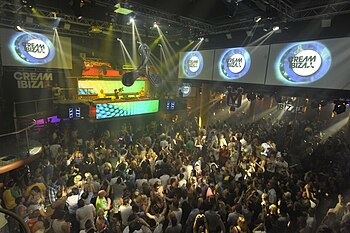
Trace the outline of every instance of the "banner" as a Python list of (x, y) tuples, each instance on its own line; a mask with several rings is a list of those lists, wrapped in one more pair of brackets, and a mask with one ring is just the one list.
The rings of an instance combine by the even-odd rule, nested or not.
[(269, 46), (259, 46), (257, 47), (241, 47), (215, 50), (215, 58), (214, 67), (213, 80), (231, 82), (243, 83), (260, 84), (264, 84), (265, 80), (265, 76), (267, 63), (268, 58)]
[(72, 69), (72, 58), (71, 39), (67, 37), (59, 36), (53, 32), (51, 36), (33, 32), (19, 32), (8, 29), (1, 29), (0, 32), (1, 55), (3, 63), (3, 66), (13, 66), (36, 67), (67, 69)]
[(265, 85), (291, 86), (330, 89), (341, 89), (350, 90), (349, 72), (350, 60), (350, 42), (349, 38), (340, 38), (334, 39), (315, 41), (296, 42), (285, 44), (277, 44), (271, 45), (268, 70)]
[(179, 66), (179, 75), (178, 77), (182, 79), (203, 80), (212, 80), (213, 64), (214, 54), (214, 50), (206, 50), (204, 51), (193, 51), (182, 53), (180, 53)]
[(4, 78), (3, 82), (5, 98), (10, 99), (14, 101), (23, 101), (39, 99), (52, 97), (52, 88), (56, 83), (60, 85), (60, 80), (63, 80), (65, 75), (63, 70), (59, 70), (55, 71), (42, 69), (44, 70), (38, 71), (26, 71), (18, 70), (13, 71), (5, 70), (4, 73)]

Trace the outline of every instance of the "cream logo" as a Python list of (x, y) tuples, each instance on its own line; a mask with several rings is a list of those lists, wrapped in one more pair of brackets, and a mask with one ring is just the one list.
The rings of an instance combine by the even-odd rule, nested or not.
[(303, 50), (294, 57), (289, 57), (288, 59), (290, 63), (290, 67), (297, 75), (304, 76), (309, 76), (317, 72), (320, 68), (322, 64), (322, 59), (320, 55), (315, 51), (311, 50)]
[(180, 88), (180, 89), (182, 93), (183, 97), (186, 97), (190, 95), (192, 90), (191, 85), (188, 83), (183, 83), (183, 84)]
[(290, 82), (298, 84), (309, 83), (316, 81), (322, 78), (328, 71), (331, 65), (331, 55), (328, 49), (324, 45), (319, 42), (302, 42), (300, 43), (292, 44), (283, 51), (279, 57), (276, 66), (277, 73), (279, 78), (280, 79), (285, 82)]
[(190, 58), (188, 62), (188, 66), (190, 71), (194, 73), (198, 71), (200, 67), (200, 62), (198, 57), (194, 56)]
[(15, 39), (13, 45), (14, 51), (17, 59), (23, 63), (36, 64), (45, 64), (53, 60), (55, 54), (54, 47), (51, 41), (45, 36), (40, 34), (34, 33), (20, 33)]
[(186, 77), (192, 78), (198, 76), (201, 72), (203, 68), (203, 58), (202, 54), (198, 51), (194, 51), (192, 52), (188, 52), (184, 57), (182, 67), (184, 73)]
[(220, 74), (223, 78), (228, 79), (238, 79), (243, 77), (249, 70), (251, 63), (251, 59), (249, 54), (246, 49), (242, 48), (234, 48), (232, 49), (228, 49), (224, 51), (220, 59), (219, 58), (218, 66)]

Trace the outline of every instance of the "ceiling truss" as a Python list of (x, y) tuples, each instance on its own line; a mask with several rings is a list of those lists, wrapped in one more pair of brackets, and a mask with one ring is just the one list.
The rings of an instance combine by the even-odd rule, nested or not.
[[(130, 0), (129, 3), (137, 14), (153, 19), (155, 21), (160, 21), (171, 25), (175, 28), (186, 28), (195, 31), (200, 32), (204, 35), (214, 35), (237, 31), (248, 30), (252, 29), (254, 25), (253, 19), (243, 19), (229, 24), (216, 26), (202, 21), (160, 11), (154, 8), (140, 4)], [(335, 0), (328, 4), (300, 9), (292, 7), (289, 3), (284, 0), (258, 0), (266, 5), (271, 7), (277, 11), (285, 20), (290, 22), (307, 20), (311, 19), (331, 17), (337, 15), (350, 13), (350, 1), (346, 0)], [(61, 33), (74, 35), (92, 37), (87, 28), (93, 26), (97, 26), (106, 29), (110, 27), (110, 22), (86, 18), (79, 19), (71, 15), (59, 13), (58, 17), (60, 17), (62, 22), (80, 26), (75, 28), (73, 26), (71, 29), (57, 28)], [(18, 16), (26, 16), (48, 18), (52, 18), (52, 9), (47, 9), (41, 6), (36, 8), (37, 13), (34, 16), (30, 9), (24, 7), (14, 1), (8, 1), (0, 0), (0, 12), (4, 12), (11, 13)], [(117, 24), (113, 23), (113, 31), (123, 33), (131, 34), (131, 27), (127, 25)], [(110, 9), (115, 6), (116, 1), (112, 0), (97, 0), (96, 4)], [(4, 17), (0, 17), (0, 24), (8, 26), (18, 24), (18, 19), (11, 19)], [(152, 38), (159, 36), (155, 30), (148, 30), (144, 28), (139, 28), (140, 35), (147, 35)], [(48, 25), (40, 25), (40, 29), (36, 26), (26, 22), (27, 27), (39, 30), (50, 30)], [(178, 38), (180, 32), (172, 37)]]

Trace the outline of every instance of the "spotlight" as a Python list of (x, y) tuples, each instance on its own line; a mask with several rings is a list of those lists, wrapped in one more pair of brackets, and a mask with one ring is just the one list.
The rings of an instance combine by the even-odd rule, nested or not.
[(335, 100), (334, 110), (333, 108), (333, 113), (340, 114), (345, 112), (346, 110), (346, 104), (344, 102), (336, 101)]
[(117, 38), (117, 41), (121, 42), (121, 39), (119, 38)]
[(262, 19), (262, 17), (260, 16), (258, 16), (254, 18), (254, 21), (257, 23), (261, 21)]
[(260, 100), (262, 100), (264, 97), (264, 95), (260, 93), (260, 94), (257, 95), (257, 99)]
[(21, 26), (17, 25), (15, 29), (18, 31), (23, 31), (23, 28)]
[(153, 26), (154, 28), (158, 28), (160, 26), (156, 23), (158, 22), (154, 22)]
[(132, 17), (129, 18), (129, 23), (135, 23), (135, 19)]
[(204, 39), (204, 37), (199, 37), (198, 40), (203, 41)]
[(273, 26), (272, 30), (275, 31), (277, 31), (281, 28), (278, 26)]
[(82, 15), (78, 15), (77, 17), (80, 21), (82, 19)]
[(256, 95), (255, 94), (251, 92), (252, 93), (248, 93), (247, 95), (247, 99), (252, 102), (253, 101), (256, 99)]
[(33, 8), (31, 7), (35, 6), (35, 0), (22, 0), (22, 3), (24, 6), (25, 7)]

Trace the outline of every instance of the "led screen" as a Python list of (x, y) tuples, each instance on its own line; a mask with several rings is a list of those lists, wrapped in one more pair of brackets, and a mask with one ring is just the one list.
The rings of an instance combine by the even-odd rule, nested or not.
[(202, 80), (212, 80), (213, 63), (214, 55), (214, 50), (208, 50), (204, 51), (193, 51), (182, 53), (180, 53), (179, 66), (179, 78), (185, 79)]
[(114, 90), (116, 89), (123, 88), (123, 93), (138, 93), (140, 92), (142, 88), (146, 89), (146, 81), (142, 80), (136, 80), (134, 84), (132, 86), (128, 87), (123, 85), (121, 80), (79, 80), (78, 83), (78, 94), (81, 95), (97, 95), (102, 88), (106, 94), (114, 94)]
[(121, 117), (137, 115), (150, 113), (154, 113), (158, 112), (159, 108), (159, 100), (146, 100), (144, 101), (123, 102), (117, 103), (96, 104), (96, 119), (104, 119)]
[(350, 64), (350, 42), (349, 38), (342, 38), (340, 39), (334, 39), (315, 41), (298, 42), (286, 44), (279, 44), (271, 45), (268, 71), (266, 81), (266, 85), (292, 86), (331, 89), (345, 89), (350, 90), (349, 72), (348, 71)]
[(1, 54), (4, 67), (5, 66), (17, 66), (40, 67), (51, 68), (72, 69), (71, 39), (66, 37), (61, 36), (47, 35), (31, 32), (17, 32), (13, 30), (5, 29), (1, 29), (0, 32)]
[(265, 76), (268, 57), (269, 46), (261, 46), (257, 47), (243, 47), (215, 50), (215, 57), (213, 79), (219, 81), (236, 82), (241, 83), (260, 84), (264, 84), (265, 80)]

